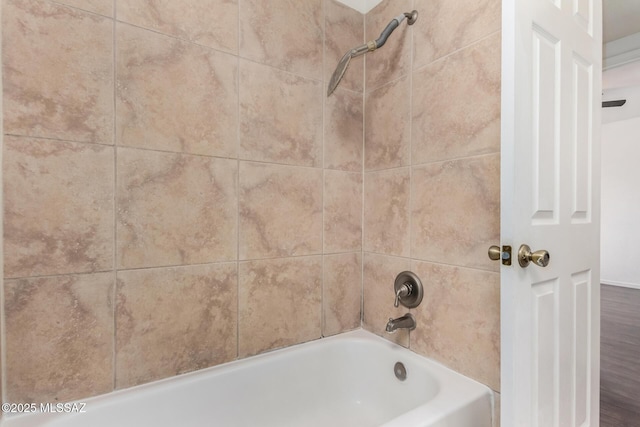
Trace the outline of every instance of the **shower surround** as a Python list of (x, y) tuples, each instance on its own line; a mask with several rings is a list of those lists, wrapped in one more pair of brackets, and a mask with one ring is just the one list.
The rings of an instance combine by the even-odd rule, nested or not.
[[(48, 402), (84, 398), (361, 327), (383, 336), (387, 318), (405, 314), (393, 306), (392, 284), (397, 272), (413, 269), (425, 284), (425, 301), (412, 311), (419, 323), (416, 331), (386, 336), (490, 386), (499, 389), (499, 273), (486, 256), (486, 247), (499, 241), (500, 1), (386, 0), (365, 16), (333, 0), (195, 0), (189, 3), (127, 0), (2, 0), (4, 255), (4, 331), (3, 400), (10, 402)], [(325, 99), (326, 86), (337, 61), (347, 49), (375, 37), (393, 15), (414, 8), (421, 13), (414, 27), (399, 28), (383, 49), (364, 58), (354, 59), (336, 92)]]

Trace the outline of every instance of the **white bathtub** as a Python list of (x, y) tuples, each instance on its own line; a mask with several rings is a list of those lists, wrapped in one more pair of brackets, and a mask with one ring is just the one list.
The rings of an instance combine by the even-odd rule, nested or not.
[[(405, 427), (492, 427), (492, 397), (488, 388), (412, 352), (365, 331), (358, 330), (148, 384), (79, 401), (86, 404), (84, 413), (41, 413), (4, 416), (1, 427), (156, 427), (169, 426), (192, 427), (366, 427), (370, 426)], [(393, 367), (398, 360), (406, 366), (406, 381), (397, 380)]]

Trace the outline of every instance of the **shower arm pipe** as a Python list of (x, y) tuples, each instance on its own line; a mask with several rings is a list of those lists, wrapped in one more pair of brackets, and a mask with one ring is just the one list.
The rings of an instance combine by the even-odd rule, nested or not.
[(375, 50), (383, 46), (391, 34), (400, 24), (404, 19), (408, 19), (408, 25), (413, 25), (417, 18), (417, 11), (414, 10), (412, 13), (406, 12), (392, 19), (384, 29), (376, 40), (373, 40), (366, 43), (351, 50), (349, 55), (353, 58)]

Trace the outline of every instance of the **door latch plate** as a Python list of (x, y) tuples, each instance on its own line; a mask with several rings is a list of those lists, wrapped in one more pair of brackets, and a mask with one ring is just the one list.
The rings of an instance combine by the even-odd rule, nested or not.
[(512, 263), (512, 247), (508, 245), (503, 245), (502, 248), (501, 256), (501, 260), (502, 264), (506, 266), (510, 266)]

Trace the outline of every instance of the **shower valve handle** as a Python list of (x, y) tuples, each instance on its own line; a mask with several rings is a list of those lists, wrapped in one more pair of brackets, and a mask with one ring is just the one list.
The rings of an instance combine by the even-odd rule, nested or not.
[(409, 296), (412, 292), (412, 288), (411, 284), (407, 282), (397, 289), (395, 296), (394, 307), (399, 307), (399, 305), (400, 299)]

